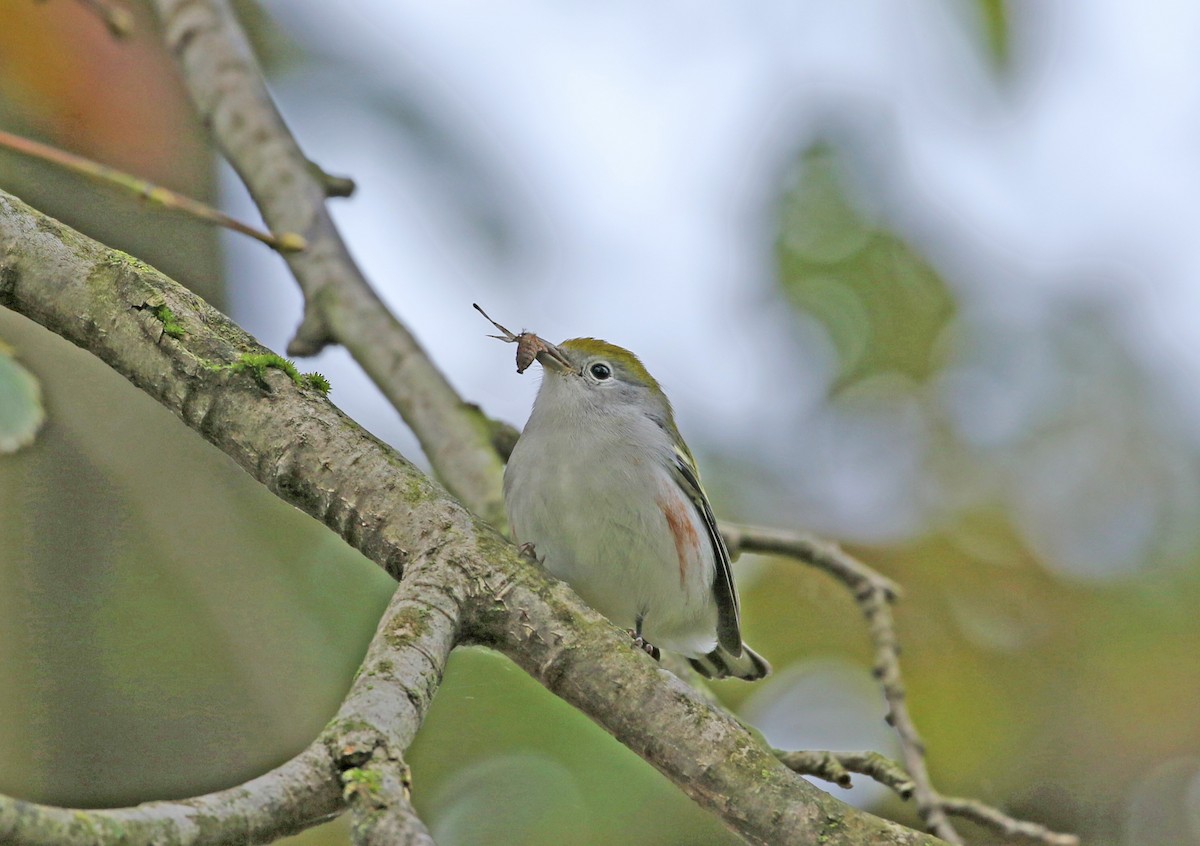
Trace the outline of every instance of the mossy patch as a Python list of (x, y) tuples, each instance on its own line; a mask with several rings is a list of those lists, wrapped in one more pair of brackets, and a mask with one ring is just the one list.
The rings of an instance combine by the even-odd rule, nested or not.
[(186, 331), (182, 323), (167, 305), (163, 304), (149, 309), (152, 314), (162, 323), (164, 334), (176, 339), (182, 338)]
[(382, 777), (378, 772), (356, 767), (344, 771), (341, 776), (344, 787), (342, 796), (349, 801), (356, 797), (367, 800), (375, 804), (379, 802), (380, 794), (382, 787)]
[(261, 385), (266, 386), (266, 370), (273, 368), (285, 372), (297, 387), (315, 390), (323, 395), (327, 395), (331, 387), (329, 381), (319, 373), (301, 373), (292, 361), (273, 353), (252, 354), (244, 353), (233, 363), (224, 368), (233, 373), (250, 373)]
[(145, 262), (129, 254), (122, 251), (110, 248), (105, 251), (102, 263), (110, 267), (128, 267), (140, 273), (152, 272), (153, 268)]
[(331, 388), (331, 385), (327, 378), (317, 372), (308, 372), (300, 375), (302, 379), (308, 387), (318, 391), (323, 395), (327, 395)]

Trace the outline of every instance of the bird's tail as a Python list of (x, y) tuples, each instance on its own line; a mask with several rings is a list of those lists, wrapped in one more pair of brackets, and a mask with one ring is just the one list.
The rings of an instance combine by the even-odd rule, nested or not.
[(709, 653), (699, 658), (689, 658), (689, 662), (696, 671), (707, 678), (718, 679), (733, 677), (748, 681), (758, 680), (768, 675), (771, 669), (767, 661), (743, 643), (740, 656), (735, 656), (729, 651), (719, 646)]

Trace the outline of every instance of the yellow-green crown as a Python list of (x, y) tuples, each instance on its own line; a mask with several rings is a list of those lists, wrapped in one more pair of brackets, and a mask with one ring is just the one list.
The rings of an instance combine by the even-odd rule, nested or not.
[(660, 394), (661, 387), (635, 354), (626, 349), (599, 339), (585, 337), (566, 340), (557, 345), (580, 363), (586, 358), (597, 357), (603, 358), (623, 371), (627, 379), (641, 384)]

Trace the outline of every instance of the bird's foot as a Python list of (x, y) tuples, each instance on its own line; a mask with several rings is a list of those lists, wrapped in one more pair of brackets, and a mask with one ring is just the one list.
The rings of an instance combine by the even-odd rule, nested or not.
[(658, 662), (661, 658), (661, 653), (660, 649), (647, 641), (633, 629), (627, 630), (632, 640), (635, 647), (640, 649)]

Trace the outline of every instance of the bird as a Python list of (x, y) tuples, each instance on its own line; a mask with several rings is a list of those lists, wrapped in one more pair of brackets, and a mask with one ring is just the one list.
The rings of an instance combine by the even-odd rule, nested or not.
[(504, 334), (496, 337), (517, 343), (518, 373), (537, 361), (544, 375), (527, 422), (508, 459), (503, 486), (507, 515), (514, 540), (533, 555), (549, 573), (568, 583), (587, 604), (630, 633), (635, 645), (657, 659), (663, 649), (684, 656), (703, 677), (759, 680), (771, 672), (768, 662), (742, 641), (739, 605), (730, 557), (692, 455), (678, 429), (671, 404), (659, 384), (633, 352), (602, 340), (582, 336), (553, 345), (531, 332), (512, 333), (475, 307)]

